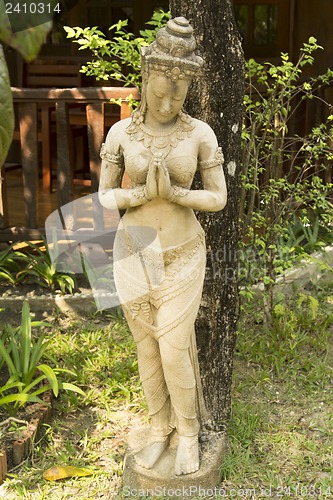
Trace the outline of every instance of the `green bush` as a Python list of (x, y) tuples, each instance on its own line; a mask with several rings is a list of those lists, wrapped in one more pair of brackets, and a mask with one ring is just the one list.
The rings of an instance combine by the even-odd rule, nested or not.
[(5, 249), (0, 252), (0, 279), (3, 279), (15, 285), (19, 282), (18, 274), (22, 268), (22, 266), (27, 260), (27, 256), (21, 252), (13, 250), (14, 244), (12, 244)]
[(0, 278), (14, 285), (21, 283), (34, 283), (43, 287), (48, 288), (53, 291), (59, 288), (62, 294), (73, 292), (77, 285), (76, 277), (74, 273), (59, 271), (56, 264), (52, 260), (46, 241), (44, 241), (45, 249), (44, 251), (37, 245), (30, 242), (25, 242), (25, 245), (32, 251), (22, 252), (14, 249), (15, 244), (11, 245), (7, 248), (0, 252)]
[(18, 274), (19, 279), (22, 280), (33, 281), (41, 286), (50, 288), (53, 292), (56, 288), (60, 288), (62, 294), (68, 293), (72, 293), (76, 286), (76, 277), (74, 273), (58, 271), (57, 264), (53, 262), (46, 241), (44, 241), (45, 247), (44, 251), (37, 245), (27, 241), (27, 244), (34, 252), (28, 255), (26, 267)]
[(111, 26), (109, 30), (113, 31), (111, 39), (107, 39), (105, 34), (96, 27), (87, 27), (85, 28), (64, 26), (67, 36), (80, 45), (79, 50), (83, 50), (87, 49), (91, 51), (93, 56), (93, 60), (83, 65), (80, 71), (88, 76), (92, 76), (99, 80), (115, 80), (121, 82), (126, 86), (141, 86), (141, 77), (140, 73), (141, 67), (140, 47), (149, 45), (155, 38), (156, 32), (166, 23), (170, 16), (170, 14), (161, 10), (154, 13), (151, 20), (145, 23), (152, 27), (140, 31), (140, 37), (137, 37), (132, 33), (126, 31), (127, 20), (121, 21)]
[(315, 51), (322, 49), (315, 38), (311, 37), (301, 50), (299, 59), (295, 64), (289, 60), (288, 54), (282, 53), (280, 64), (260, 63), (250, 59), (247, 63), (248, 90), (244, 98), (244, 124), (242, 134), (242, 160), (240, 212), (242, 253), (244, 257), (241, 277), (245, 286), (257, 281), (263, 281), (267, 295), (267, 314), (271, 317), (272, 307), (272, 293), (278, 274), (295, 263), (297, 259), (304, 257), (306, 253), (317, 249), (332, 240), (329, 229), (325, 233), (325, 239), (321, 239), (324, 229), (333, 223), (333, 204), (331, 200), (333, 184), (324, 181), (324, 172), (331, 168), (333, 156), (331, 141), (333, 130), (333, 117), (329, 103), (320, 103), (327, 106), (326, 120), (312, 128), (308, 134), (302, 137), (291, 131), (290, 124), (301, 103), (306, 100), (319, 99), (317, 90), (333, 82), (333, 71), (329, 69), (325, 74), (304, 81), (303, 68), (313, 63)]
[[(83, 391), (78, 387), (70, 383), (63, 382), (59, 376), (62, 373), (76, 375), (69, 370), (58, 367), (53, 368), (45, 363), (41, 363), (42, 358), (50, 358), (47, 354), (51, 340), (46, 340), (44, 335), (39, 335), (36, 341), (32, 336), (32, 327), (53, 326), (44, 322), (31, 322), (29, 304), (24, 302), (22, 310), (22, 316), (21, 325), (17, 328), (8, 327), (0, 341), (0, 355), (2, 362), (2, 368), (5, 364), (9, 377), (4, 386), (0, 387), (0, 406), (3, 406), (11, 415), (15, 414), (20, 407), (29, 402), (42, 402), (39, 396), (50, 389), (57, 398), (60, 389), (73, 391), (84, 395)], [(51, 358), (54, 363), (56, 362)]]

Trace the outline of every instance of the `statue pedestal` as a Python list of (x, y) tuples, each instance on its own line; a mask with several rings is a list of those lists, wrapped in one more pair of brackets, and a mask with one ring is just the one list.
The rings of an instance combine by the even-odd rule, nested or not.
[(213, 433), (204, 435), (204, 441), (200, 443), (200, 469), (196, 472), (191, 474), (176, 476), (174, 470), (178, 439), (177, 432), (171, 436), (169, 447), (163, 453), (155, 465), (153, 469), (148, 470), (140, 466), (136, 463), (134, 455), (139, 451), (148, 443), (149, 427), (141, 427), (130, 432), (128, 440), (128, 446), (125, 457), (123, 480), (123, 492), (127, 494), (131, 491), (137, 495), (139, 490), (147, 492), (147, 496), (153, 496), (187, 498), (202, 496), (206, 491), (207, 495), (219, 487), (220, 479), (219, 469), (222, 463), (227, 447), (227, 440), (225, 435)]

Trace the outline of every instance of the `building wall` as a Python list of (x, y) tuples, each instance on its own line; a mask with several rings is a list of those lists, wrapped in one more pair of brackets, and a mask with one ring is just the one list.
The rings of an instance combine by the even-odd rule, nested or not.
[(325, 50), (318, 50), (315, 55), (315, 62), (311, 74), (320, 74), (325, 72), (327, 68), (333, 69), (333, 30), (332, 26), (333, 20), (333, 0), (294, 0), (294, 26), (292, 38), (292, 50), (294, 59), (299, 54), (299, 50), (303, 43), (307, 41), (310, 36), (314, 36), (318, 41), (319, 44), (323, 46)]

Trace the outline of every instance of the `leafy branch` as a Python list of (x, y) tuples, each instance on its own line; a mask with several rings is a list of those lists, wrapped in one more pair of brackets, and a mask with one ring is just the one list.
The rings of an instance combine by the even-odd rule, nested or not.
[(110, 80), (115, 80), (124, 84), (124, 86), (136, 86), (140, 87), (141, 83), (140, 75), (141, 65), (140, 47), (149, 45), (155, 38), (156, 32), (166, 23), (170, 16), (169, 13), (162, 11), (155, 11), (151, 20), (146, 23), (150, 27), (140, 31), (140, 36), (136, 38), (133, 33), (127, 31), (128, 20), (119, 21), (108, 29), (113, 32), (111, 38), (107, 39), (106, 35), (96, 27), (85, 27), (87, 28), (63, 26), (68, 38), (73, 39), (73, 42), (80, 45), (79, 50), (84, 50), (88, 49), (92, 53), (93, 59), (82, 66), (80, 71), (88, 76), (92, 76), (99, 80), (109, 81)]

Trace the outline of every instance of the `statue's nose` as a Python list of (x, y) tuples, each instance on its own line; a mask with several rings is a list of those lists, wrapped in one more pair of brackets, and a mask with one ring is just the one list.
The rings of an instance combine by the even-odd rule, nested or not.
[(161, 104), (160, 109), (161, 112), (167, 114), (168, 114), (172, 111), (172, 107), (171, 100), (167, 99), (164, 99)]

